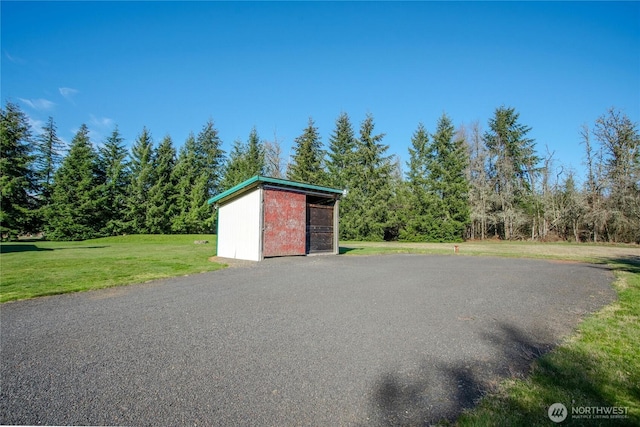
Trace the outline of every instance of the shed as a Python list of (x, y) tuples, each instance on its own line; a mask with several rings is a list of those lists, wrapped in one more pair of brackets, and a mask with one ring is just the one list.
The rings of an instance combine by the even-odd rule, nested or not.
[(257, 175), (210, 199), (207, 203), (216, 205), (218, 217), (217, 255), (223, 257), (259, 261), (267, 257), (316, 254), (338, 254), (339, 216), (339, 201), (343, 191), (337, 189)]

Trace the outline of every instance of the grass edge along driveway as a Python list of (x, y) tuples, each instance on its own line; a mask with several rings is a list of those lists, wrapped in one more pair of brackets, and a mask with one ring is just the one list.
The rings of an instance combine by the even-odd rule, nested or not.
[[(210, 262), (209, 258), (215, 255), (216, 235), (129, 235), (73, 242), (29, 241), (2, 243), (0, 259), (0, 302), (25, 299), (36, 297), (140, 283), (153, 280), (212, 271), (225, 267), (224, 264)], [(207, 240), (207, 244), (197, 244), (193, 242)]]

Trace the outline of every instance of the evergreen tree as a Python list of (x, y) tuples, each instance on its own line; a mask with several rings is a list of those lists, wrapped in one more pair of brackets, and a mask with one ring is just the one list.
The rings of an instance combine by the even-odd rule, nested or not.
[(246, 157), (246, 171), (245, 173), (246, 179), (256, 175), (261, 175), (264, 173), (265, 165), (265, 156), (264, 147), (259, 138), (256, 128), (254, 126), (251, 131), (248, 139)]
[(317, 185), (325, 185), (327, 180), (326, 173), (324, 169), (324, 153), (322, 149), (322, 144), (318, 130), (314, 125), (313, 119), (309, 118), (308, 124), (301, 135), (294, 140), (295, 143), (293, 161), (289, 166), (286, 177), (290, 180)]
[(402, 240), (421, 241), (433, 239), (435, 222), (432, 213), (431, 207), (435, 200), (428, 184), (428, 178), (430, 163), (430, 147), (429, 135), (423, 124), (419, 123), (418, 127), (413, 135), (409, 149), (410, 160), (407, 164), (408, 170), (406, 175), (408, 192), (407, 199), (405, 226), (401, 233)]
[(221, 187), (222, 192), (256, 175), (261, 175), (265, 169), (265, 155), (264, 148), (259, 139), (255, 126), (251, 132), (247, 143), (245, 145), (241, 140), (236, 140), (225, 169), (225, 173)]
[(392, 179), (393, 166), (392, 157), (387, 155), (388, 145), (381, 144), (384, 134), (373, 135), (374, 125), (373, 116), (367, 115), (360, 128), (360, 134), (353, 157), (354, 167), (354, 173), (348, 193), (341, 203), (341, 225), (343, 238), (363, 240), (383, 240), (392, 224), (389, 207), (393, 198)]
[(192, 196), (196, 180), (198, 177), (198, 162), (196, 156), (196, 141), (194, 135), (190, 134), (180, 150), (176, 164), (173, 172), (174, 176), (173, 180), (176, 186), (175, 191), (175, 214), (172, 219), (171, 230), (176, 233), (196, 233), (198, 226), (197, 218), (192, 214)]
[(535, 153), (535, 145), (534, 140), (527, 137), (531, 128), (518, 122), (519, 115), (514, 108), (503, 107), (496, 108), (494, 115), (489, 121), (489, 131), (485, 133), (484, 138), (489, 154), (490, 175), (493, 183), (495, 197), (494, 204), (494, 212), (498, 220), (494, 230), (495, 234), (509, 240), (518, 237), (526, 236), (519, 227), (529, 222), (525, 214), (526, 205), (531, 194), (536, 166), (540, 160)]
[(205, 189), (205, 193), (207, 197), (212, 197), (220, 192), (220, 184), (223, 174), (223, 170), (225, 153), (221, 148), (222, 142), (213, 124), (213, 120), (209, 120), (198, 135), (196, 140), (195, 151), (195, 156), (197, 160), (197, 165), (198, 173), (205, 173), (207, 176), (207, 181)]
[(100, 148), (98, 153), (99, 159), (99, 167), (101, 178), (101, 191), (105, 201), (102, 210), (104, 217), (103, 221), (105, 225), (101, 233), (104, 235), (117, 235), (123, 233), (126, 229), (126, 208), (127, 190), (130, 184), (129, 165), (127, 160), (128, 152), (123, 144), (124, 140), (116, 127)]
[(444, 113), (439, 120), (437, 126), (430, 149), (428, 166), (427, 185), (434, 197), (430, 206), (431, 216), (435, 221), (436, 227), (432, 238), (438, 241), (459, 241), (463, 239), (465, 230), (470, 218), (470, 212), (468, 198), (469, 186), (465, 172), (468, 165), (468, 155), (464, 140), (454, 137), (454, 127), (449, 117)]
[(154, 170), (153, 166), (154, 154), (153, 142), (150, 133), (145, 127), (134, 143), (131, 150), (129, 166), (130, 182), (126, 203), (126, 229), (129, 233), (140, 234), (150, 233), (150, 231), (147, 225), (147, 211), (149, 208), (149, 192), (154, 183)]
[(176, 154), (171, 138), (166, 136), (156, 150), (153, 160), (153, 183), (148, 192), (148, 207), (146, 213), (146, 227), (151, 234), (166, 234), (171, 232), (171, 224), (176, 208), (175, 204), (176, 190), (173, 180), (173, 170), (175, 166)]
[(39, 201), (41, 208), (46, 208), (51, 202), (53, 178), (55, 171), (60, 164), (63, 158), (62, 154), (64, 147), (62, 142), (57, 135), (57, 128), (52, 117), (49, 117), (48, 121), (42, 128), (42, 134), (37, 137), (36, 144), (36, 150), (37, 150), (35, 167), (38, 180), (39, 194)]
[(0, 110), (0, 235), (2, 240), (14, 238), (23, 233), (33, 231), (32, 224), (33, 210), (36, 204), (33, 196), (37, 183), (36, 177), (33, 171), (34, 158), (31, 147), (31, 130), (26, 116), (15, 104), (7, 102), (5, 109)]
[(352, 182), (354, 178), (356, 169), (354, 161), (354, 154), (356, 147), (356, 140), (352, 126), (349, 117), (347, 113), (341, 113), (336, 122), (336, 127), (329, 139), (329, 149), (327, 166), (328, 174), (328, 184), (335, 188), (344, 189), (351, 187)]
[(54, 176), (54, 183), (51, 204), (47, 212), (47, 236), (54, 240), (82, 240), (100, 236), (100, 231), (103, 225), (100, 208), (104, 201), (101, 196), (98, 178), (98, 157), (89, 138), (89, 129), (83, 124), (72, 140), (69, 152)]
[(247, 172), (246, 169), (247, 146), (239, 139), (234, 141), (234, 145), (231, 152), (225, 168), (225, 173), (221, 185), (221, 190), (227, 190), (251, 177)]

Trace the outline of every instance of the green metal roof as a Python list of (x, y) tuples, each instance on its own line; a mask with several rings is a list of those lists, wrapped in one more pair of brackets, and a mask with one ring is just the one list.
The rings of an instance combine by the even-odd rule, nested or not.
[(261, 183), (267, 183), (279, 186), (293, 188), (298, 188), (304, 190), (315, 191), (336, 194), (343, 194), (342, 190), (326, 187), (286, 180), (257, 175), (219, 194), (208, 200), (208, 204), (212, 204), (234, 195), (234, 194), (243, 192), (255, 187)]

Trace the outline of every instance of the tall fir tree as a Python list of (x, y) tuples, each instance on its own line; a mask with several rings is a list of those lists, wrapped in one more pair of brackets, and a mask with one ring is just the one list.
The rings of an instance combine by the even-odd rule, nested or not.
[(494, 189), (493, 216), (496, 220), (494, 224), (494, 234), (508, 240), (528, 235), (521, 227), (529, 222), (526, 216), (527, 203), (531, 194), (534, 178), (540, 158), (535, 153), (535, 141), (527, 136), (531, 128), (519, 123), (519, 115), (514, 108), (502, 106), (496, 109), (493, 116), (489, 121), (489, 130), (485, 133), (484, 138), (489, 155), (489, 170)]
[(53, 117), (49, 117), (47, 122), (42, 128), (42, 133), (36, 138), (36, 155), (35, 170), (38, 180), (40, 209), (45, 209), (51, 202), (53, 179), (55, 171), (59, 166), (62, 160), (63, 156), (64, 145), (57, 135), (57, 129)]
[(147, 211), (149, 207), (149, 191), (154, 183), (154, 167), (153, 163), (155, 152), (151, 135), (145, 126), (131, 148), (129, 167), (130, 181), (126, 202), (126, 229), (128, 233), (139, 234), (149, 233), (150, 231), (147, 225)]
[(0, 235), (3, 240), (16, 238), (20, 234), (37, 230), (33, 230), (33, 210), (36, 205), (33, 195), (37, 187), (37, 178), (33, 171), (33, 163), (35, 159), (32, 150), (32, 135), (27, 116), (22, 112), (16, 104), (7, 102), (4, 109), (0, 110)]
[(195, 136), (191, 133), (181, 148), (177, 160), (173, 173), (174, 174), (175, 190), (176, 197), (175, 202), (175, 214), (172, 219), (171, 230), (176, 233), (196, 233), (198, 225), (197, 220), (193, 218), (191, 210), (192, 202), (192, 198), (195, 182), (198, 176), (198, 164), (196, 150), (196, 143)]
[(470, 221), (469, 194), (469, 184), (465, 172), (468, 165), (468, 154), (464, 140), (455, 137), (455, 130), (450, 118), (444, 113), (438, 121), (431, 145), (430, 159), (428, 163), (427, 186), (435, 197), (431, 206), (431, 216), (435, 221), (436, 227), (434, 231), (433, 239), (439, 241), (459, 241), (464, 238), (466, 227)]
[(260, 140), (255, 127), (251, 131), (246, 145), (241, 140), (236, 140), (225, 168), (225, 172), (221, 187), (222, 192), (254, 176), (263, 174), (265, 167), (265, 154), (263, 145)]
[(423, 124), (420, 122), (412, 137), (409, 152), (408, 170), (406, 174), (406, 183), (408, 191), (407, 197), (405, 226), (401, 231), (400, 239), (412, 241), (424, 241), (432, 239), (434, 233), (435, 221), (432, 215), (433, 212), (431, 208), (435, 198), (428, 183), (428, 178), (431, 158), (429, 134)]
[(255, 127), (253, 127), (248, 138), (246, 156), (246, 179), (256, 175), (261, 175), (264, 173), (265, 165), (265, 154), (264, 147), (260, 139)]
[(90, 140), (88, 128), (83, 123), (71, 142), (70, 148), (60, 167), (55, 174), (52, 198), (50, 206), (47, 210), (47, 237), (53, 240), (82, 240), (100, 236), (100, 231), (103, 227), (103, 219), (100, 208), (104, 202), (100, 189), (98, 174), (98, 156)]
[(327, 163), (328, 179), (328, 184), (333, 187), (343, 189), (350, 187), (355, 176), (355, 171), (354, 154), (357, 143), (351, 122), (348, 114), (343, 112), (336, 120), (335, 124), (335, 128), (329, 139), (329, 147)]
[(121, 135), (117, 126), (116, 126), (109, 137), (105, 141), (103, 146), (98, 149), (99, 167), (101, 178), (101, 190), (105, 201), (102, 207), (102, 213), (104, 216), (104, 227), (101, 234), (106, 235), (118, 235), (123, 233), (126, 229), (126, 208), (127, 190), (130, 184), (130, 180), (128, 158), (128, 153), (124, 145), (124, 139)]
[(222, 142), (219, 136), (218, 131), (214, 126), (213, 121), (209, 120), (203, 127), (196, 139), (195, 153), (198, 164), (197, 163), (198, 172), (207, 174), (207, 181), (205, 191), (207, 197), (212, 197), (220, 192), (220, 182), (222, 179), (224, 171), (225, 152), (221, 148)]
[(309, 118), (308, 124), (301, 135), (294, 140), (295, 145), (293, 148), (295, 154), (287, 172), (287, 179), (317, 185), (327, 185), (327, 175), (324, 166), (324, 160), (325, 154), (322, 148), (322, 142), (318, 130), (312, 118)]
[(149, 189), (148, 196), (148, 207), (146, 211), (146, 227), (151, 234), (167, 234), (171, 232), (171, 223), (176, 210), (175, 202), (176, 196), (176, 187), (174, 183), (174, 177), (173, 170), (175, 166), (176, 157), (176, 153), (170, 136), (166, 136), (160, 144), (154, 154), (153, 163), (153, 175), (152, 179), (153, 183)]
[(384, 134), (373, 135), (375, 125), (372, 115), (367, 115), (361, 126), (353, 157), (354, 167), (354, 173), (348, 193), (341, 203), (342, 220), (341, 225), (343, 238), (352, 239), (375, 240), (381, 240), (385, 238), (391, 223), (390, 205), (393, 198), (392, 178), (393, 168), (392, 156), (386, 155), (389, 146), (381, 143)]

